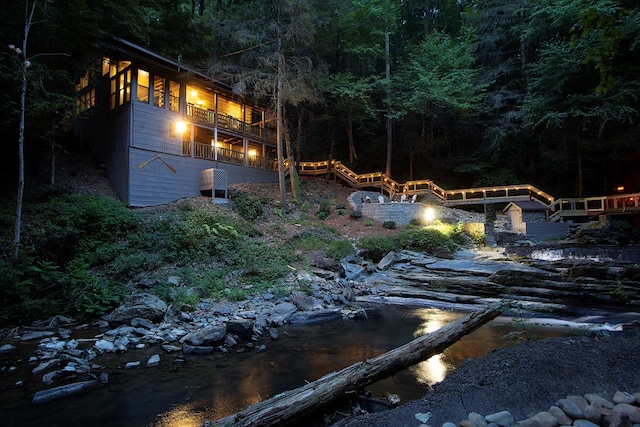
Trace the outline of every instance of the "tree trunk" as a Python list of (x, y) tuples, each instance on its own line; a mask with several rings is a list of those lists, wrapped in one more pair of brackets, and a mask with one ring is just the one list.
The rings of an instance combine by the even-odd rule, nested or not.
[(474, 312), (431, 333), (422, 336), (410, 342), (371, 359), (356, 363), (338, 372), (334, 372), (294, 390), (279, 394), (271, 398), (253, 405), (244, 411), (228, 416), (213, 423), (214, 426), (274, 426), (289, 422), (320, 406), (396, 373), (441, 352), (467, 334), (475, 330), (500, 314), (497, 305)]
[(385, 74), (387, 85), (387, 91), (386, 102), (387, 106), (386, 129), (386, 165), (385, 172), (386, 176), (391, 177), (392, 145), (392, 122), (391, 99), (391, 88), (390, 65), (390, 35), (388, 29), (385, 33)]
[(276, 4), (277, 31), (276, 46), (277, 63), (275, 99), (276, 103), (277, 128), (276, 131), (277, 151), (279, 175), (279, 186), (282, 208), (284, 212), (288, 212), (286, 197), (285, 178), (285, 174), (283, 146), (283, 101), (282, 96), (284, 81), (284, 71), (285, 67), (282, 49), (282, 37), (280, 29), (280, 5)]
[(29, 11), (29, 1), (25, 1), (25, 17), (24, 34), (21, 53), (17, 52), (21, 59), (21, 79), (20, 102), (20, 114), (18, 144), (19, 169), (18, 176), (18, 186), (16, 200), (15, 223), (13, 245), (13, 263), (17, 265), (19, 258), (19, 253), (21, 238), (21, 221), (24, 191), (24, 145), (26, 100), (28, 59), (27, 54), (27, 44), (29, 32), (33, 17), (36, 5), (36, 1), (34, 1)]

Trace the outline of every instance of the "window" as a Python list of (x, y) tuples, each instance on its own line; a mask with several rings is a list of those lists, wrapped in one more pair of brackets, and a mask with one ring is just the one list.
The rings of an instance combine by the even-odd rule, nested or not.
[(154, 85), (153, 102), (154, 106), (161, 108), (165, 108), (165, 82), (164, 78), (158, 76), (154, 76)]
[(180, 84), (173, 81), (169, 81), (169, 109), (172, 111), (179, 111)]
[(149, 103), (149, 83), (150, 79), (149, 72), (141, 69), (138, 70), (137, 83), (137, 101), (140, 102)]
[(96, 105), (95, 92), (95, 87), (78, 96), (77, 105), (78, 113), (90, 109)]
[(130, 101), (131, 99), (131, 70), (129, 61), (120, 61), (116, 64), (110, 63), (109, 74), (111, 78), (110, 83), (109, 108), (113, 109)]
[(110, 59), (107, 57), (103, 57), (102, 60), (102, 68), (101, 75), (103, 76), (108, 74), (110, 69)]

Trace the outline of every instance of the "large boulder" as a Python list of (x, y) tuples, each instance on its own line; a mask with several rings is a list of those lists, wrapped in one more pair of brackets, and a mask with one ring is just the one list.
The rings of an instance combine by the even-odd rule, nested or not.
[(167, 304), (159, 298), (151, 294), (144, 293), (126, 296), (121, 305), (112, 312), (103, 318), (110, 322), (128, 322), (132, 319), (137, 318), (144, 318), (153, 321), (162, 319), (167, 311)]
[(226, 330), (225, 326), (219, 325), (215, 325), (192, 331), (180, 339), (181, 343), (193, 346), (211, 346), (222, 342), (226, 335)]

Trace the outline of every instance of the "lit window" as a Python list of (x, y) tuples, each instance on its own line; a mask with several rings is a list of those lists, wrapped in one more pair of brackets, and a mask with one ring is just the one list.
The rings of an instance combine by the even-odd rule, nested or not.
[[(125, 65), (130, 65), (130, 62), (124, 61), (120, 61), (117, 66), (111, 65), (110, 70), (110, 77), (111, 75), (110, 85), (109, 108), (113, 109), (131, 100), (131, 68)], [(121, 66), (125, 66), (126, 68), (120, 69)], [(115, 74), (112, 74), (115, 68)]]
[(138, 70), (137, 83), (137, 101), (140, 102), (149, 103), (149, 72), (141, 69)]
[(110, 59), (106, 57), (103, 57), (102, 60), (102, 68), (101, 75), (103, 75), (103, 76), (108, 74), (110, 69)]
[(180, 84), (171, 80), (169, 83), (169, 109), (172, 111), (179, 111)]
[(165, 82), (164, 78), (158, 76), (154, 76), (154, 84), (153, 103), (156, 107), (163, 108), (165, 107)]

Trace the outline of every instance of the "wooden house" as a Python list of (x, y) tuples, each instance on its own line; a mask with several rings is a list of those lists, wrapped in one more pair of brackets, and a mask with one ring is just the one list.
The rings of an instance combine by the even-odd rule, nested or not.
[(167, 203), (184, 197), (208, 194), (216, 195), (230, 183), (265, 182), (277, 182), (276, 131), (269, 127), (267, 111), (251, 102), (233, 95), (232, 88), (182, 64), (122, 39), (113, 39), (102, 44), (102, 56), (96, 66), (81, 77), (78, 86), (79, 108), (81, 112), (74, 123), (74, 133), (89, 144), (96, 158), (105, 165), (108, 177), (116, 193), (128, 206), (149, 206)]

